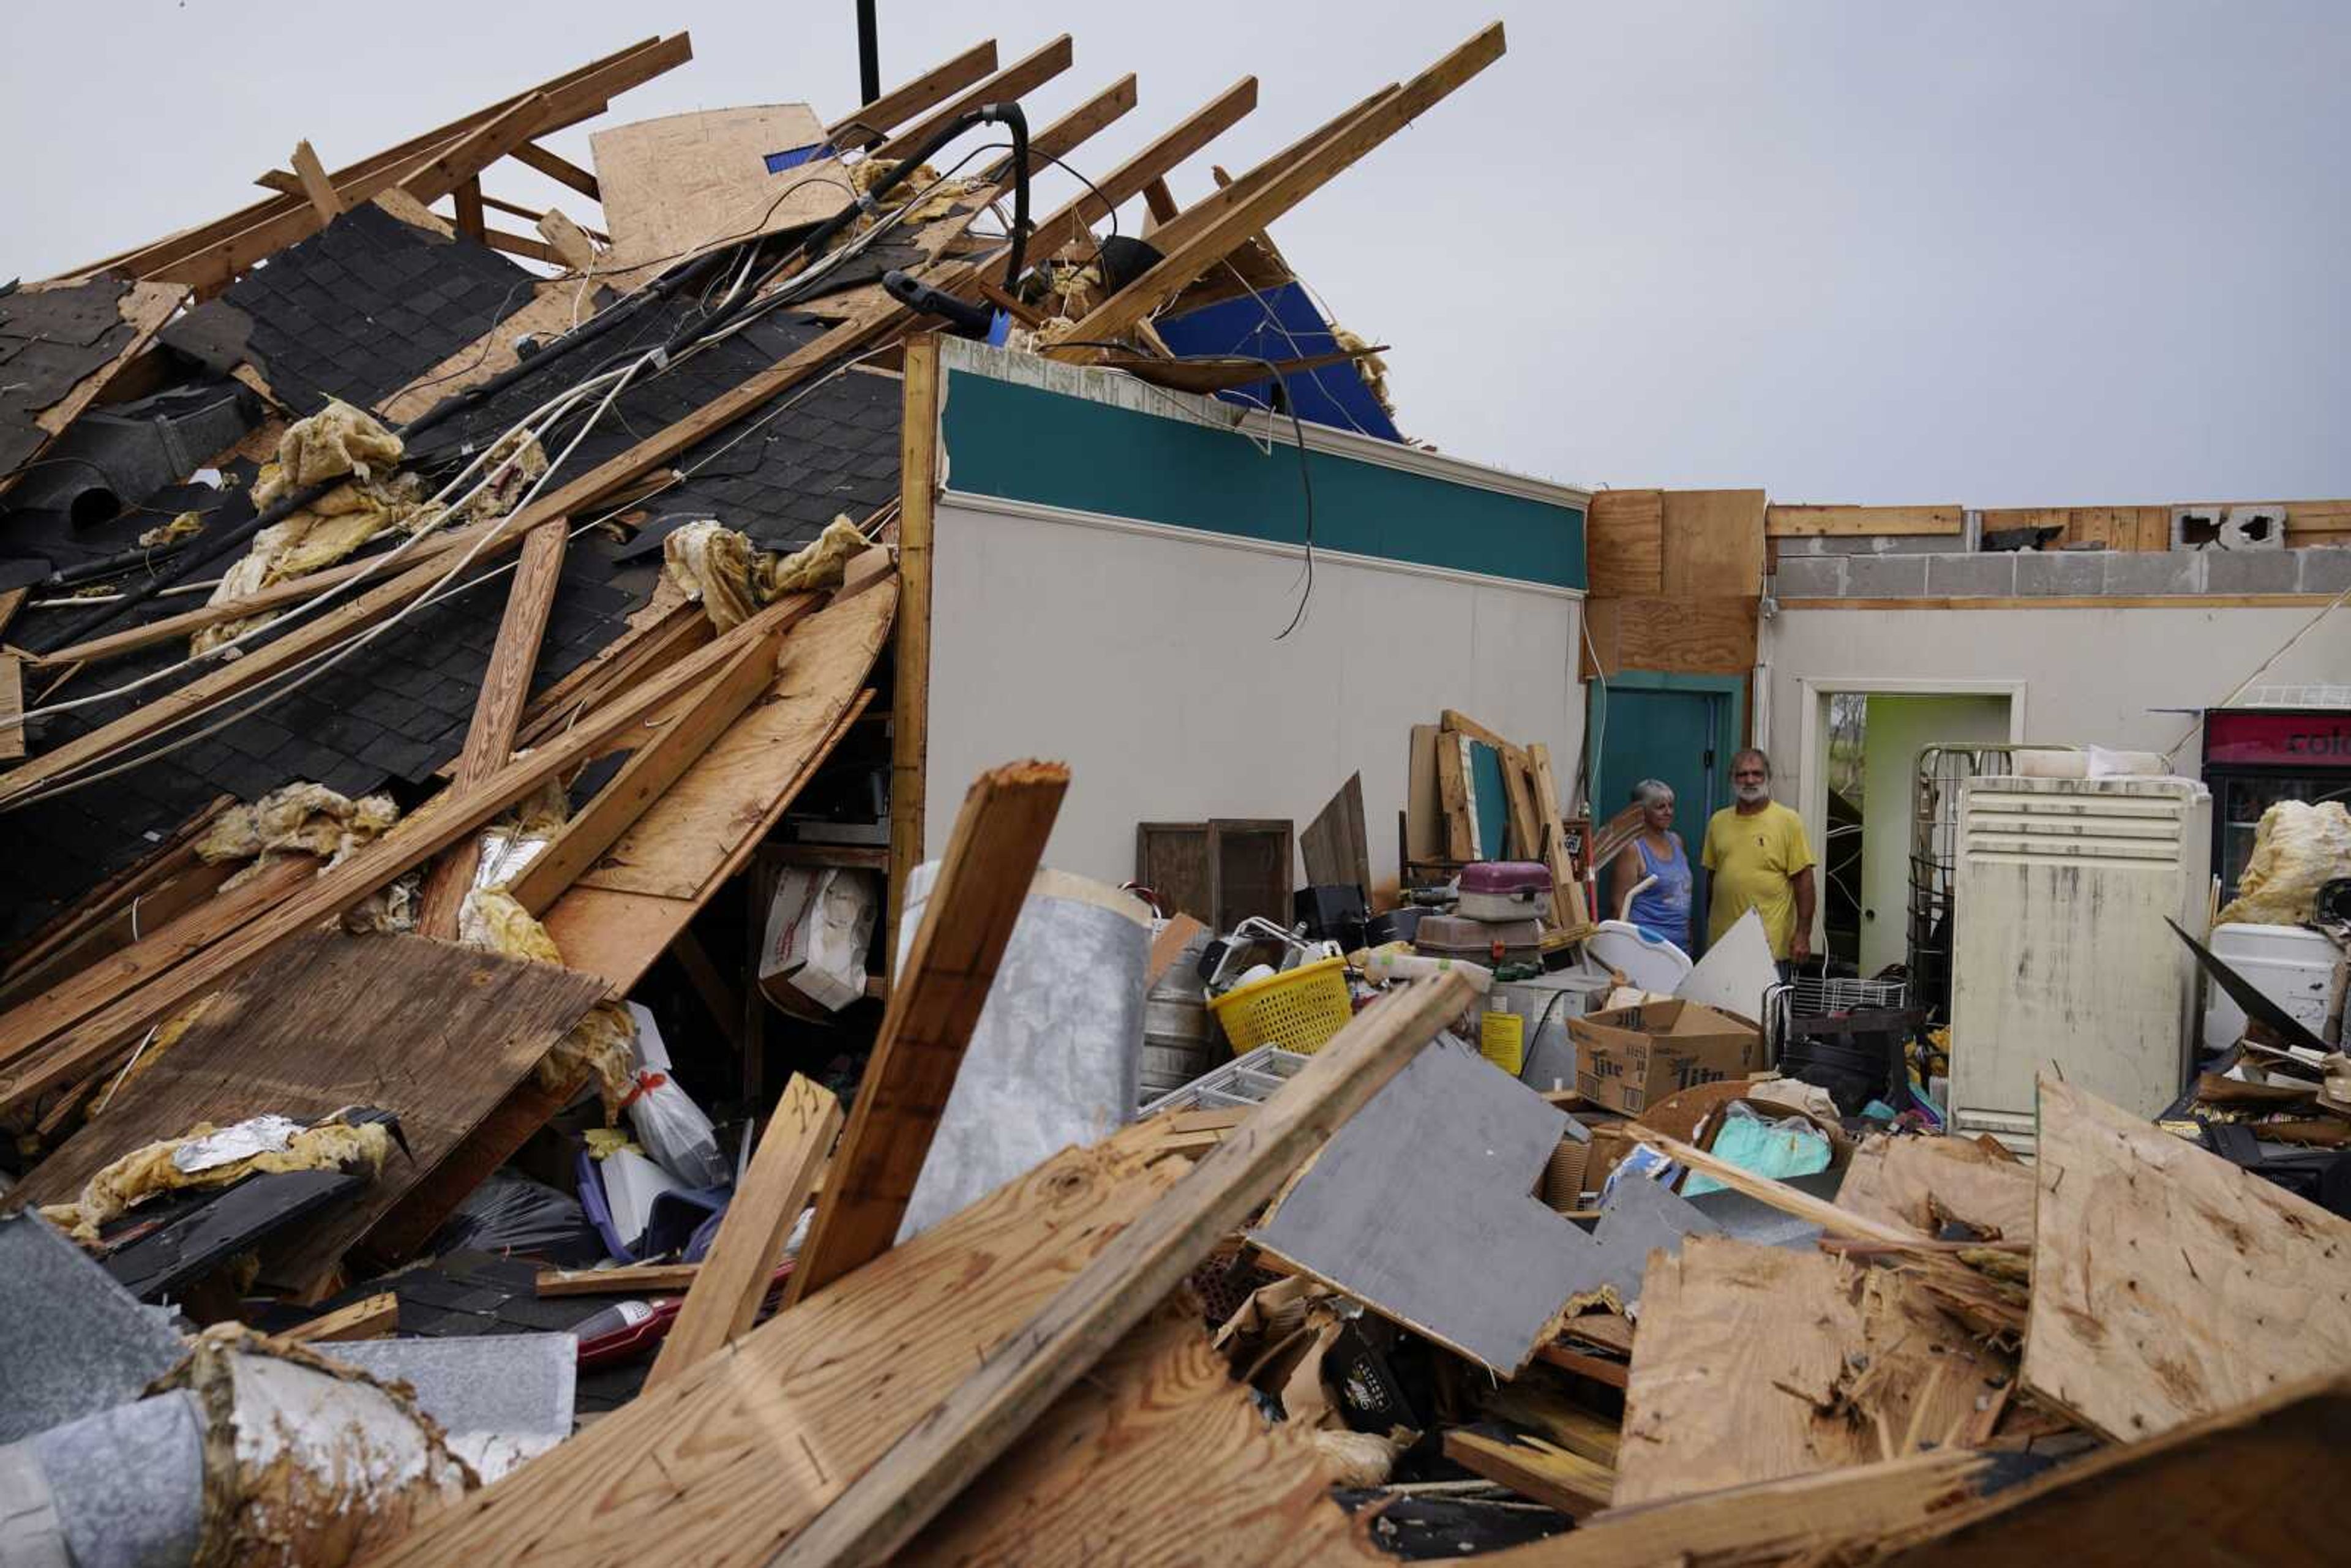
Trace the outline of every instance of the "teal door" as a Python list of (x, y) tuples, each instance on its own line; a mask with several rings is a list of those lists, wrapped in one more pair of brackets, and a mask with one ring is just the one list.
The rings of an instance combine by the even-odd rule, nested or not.
[[(1690, 676), (1624, 672), (1588, 687), (1593, 715), (1589, 727), (1594, 748), (1593, 816), (1596, 826), (1629, 803), (1634, 784), (1654, 777), (1674, 789), (1677, 806), (1675, 830), (1684, 840), (1697, 876), (1693, 908), (1693, 947), (1703, 948), (1708, 889), (1699, 861), (1707, 821), (1714, 810), (1729, 803), (1729, 764), (1743, 732), (1743, 685), (1735, 677)], [(1604, 918), (1615, 917), (1604, 868), (1601, 883)]]

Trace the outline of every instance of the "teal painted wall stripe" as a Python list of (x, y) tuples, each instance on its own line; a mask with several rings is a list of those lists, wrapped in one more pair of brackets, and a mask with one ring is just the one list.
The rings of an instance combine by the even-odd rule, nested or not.
[[(952, 489), (1294, 546), (1305, 543), (1303, 488), (1295, 447), (1277, 444), (1270, 458), (1236, 434), (965, 371), (948, 376), (943, 422)], [(1560, 587), (1584, 588), (1583, 511), (1320, 452), (1310, 452), (1316, 545), (1332, 550)]]

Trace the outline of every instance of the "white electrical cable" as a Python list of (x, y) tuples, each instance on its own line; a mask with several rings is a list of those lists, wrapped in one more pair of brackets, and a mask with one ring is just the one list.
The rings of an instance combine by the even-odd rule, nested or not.
[[(362, 570), (287, 607), (236, 636), (119, 685), (26, 711), (23, 716), (30, 719), (97, 704), (134, 692), (203, 662), (225, 660), (230, 651), (319, 607), (365, 582), (438, 529), (486, 486), (498, 481), (519, 459), (527, 443), (518, 443), (496, 468), (444, 509), (443, 516), (381, 555), (369, 559)], [(600, 381), (622, 372), (612, 371), (582, 383), (537, 409), (469, 463), (421, 507), (428, 508), (444, 501), (451, 492), (517, 433), (544, 413), (548, 428)], [(539, 431), (532, 430), (530, 439), (538, 439)]]
[[(126, 771), (216, 734), (313, 680), (422, 608), (447, 596), (447, 585), (471, 563), (498, 530), (491, 526), (435, 583), (381, 623), (268, 677), (262, 683), (265, 694), (225, 719), (111, 768), (94, 772), (85, 770), (152, 737), (152, 734), (95, 756), (15, 799), (10, 806), (26, 804)], [(235, 638), (119, 686), (26, 712), (26, 718), (99, 702), (133, 691), (204, 660), (225, 656), (231, 648), (320, 606), (402, 556), (516, 464), (528, 443), (517, 442), (514, 449), (493, 471), (445, 508), (442, 517), (367, 564), (366, 570), (289, 607)], [(543, 415), (545, 420), (528, 434), (538, 440), (604, 381), (614, 383), (585, 423), (507, 515), (523, 510), (606, 413), (636, 372), (663, 355), (658, 345), (625, 367), (591, 377), (534, 410), (466, 465), (423, 505), (439, 504), (493, 453)], [(849, 244), (812, 264), (742, 317), (690, 345), (661, 367), (664, 370), (745, 329), (758, 317), (786, 303), (791, 291), (832, 271), (875, 243), (984, 149), (976, 150)], [(716, 313), (725, 311), (741, 291), (757, 251), (751, 248)], [(172, 723), (185, 723), (217, 710), (241, 694), (229, 694), (217, 701), (174, 718)], [(833, 374), (873, 355), (870, 353), (847, 362)], [(762, 423), (793, 405), (789, 402), (762, 419)], [(267, 689), (300, 671), (298, 679)], [(811, 392), (832, 378), (829, 376), (805, 390)]]

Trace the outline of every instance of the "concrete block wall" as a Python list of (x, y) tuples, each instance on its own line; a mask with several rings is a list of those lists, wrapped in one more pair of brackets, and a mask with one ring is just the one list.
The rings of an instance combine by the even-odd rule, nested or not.
[[(2251, 551), (2043, 551), (1955, 553), (1945, 550), (1791, 550), (1790, 545), (1853, 544), (1851, 539), (1779, 540), (1779, 560), (1770, 591), (1777, 599), (2057, 598), (2339, 593), (2351, 586), (2351, 547), (2328, 546)], [(1890, 545), (1929, 544), (1949, 546), (1949, 538), (1881, 540)]]

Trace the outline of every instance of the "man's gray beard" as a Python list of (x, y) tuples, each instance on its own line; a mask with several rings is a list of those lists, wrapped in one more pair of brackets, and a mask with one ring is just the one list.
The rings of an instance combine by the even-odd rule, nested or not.
[(1745, 786), (1735, 787), (1734, 793), (1737, 800), (1744, 803), (1756, 803), (1768, 800), (1770, 792), (1767, 786)]

